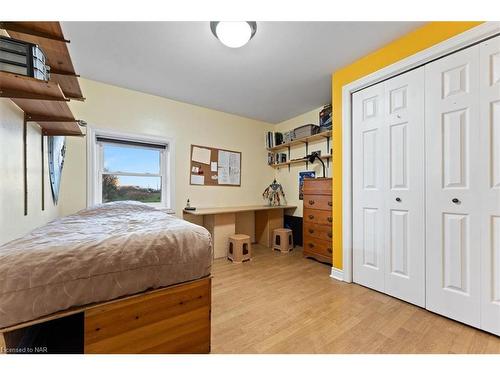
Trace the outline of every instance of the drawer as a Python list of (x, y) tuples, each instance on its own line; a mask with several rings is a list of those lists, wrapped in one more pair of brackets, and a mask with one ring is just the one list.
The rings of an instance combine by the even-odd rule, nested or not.
[(304, 208), (303, 218), (304, 222), (305, 223), (309, 223), (325, 225), (331, 225), (332, 221), (332, 212), (330, 211), (312, 209)]
[(331, 197), (332, 191), (332, 179), (330, 178), (323, 179), (322, 177), (317, 179), (305, 179), (304, 182), (303, 191), (304, 195), (314, 194), (325, 195), (330, 195)]
[(313, 253), (327, 257), (331, 258), (333, 253), (332, 248), (332, 242), (330, 241), (322, 240), (306, 235), (303, 243), (305, 253)]
[(332, 209), (332, 196), (326, 195), (304, 195), (304, 197), (303, 204), (304, 208), (309, 208), (323, 210), (327, 210), (331, 211)]
[(332, 229), (331, 225), (319, 225), (315, 224), (307, 223), (304, 226), (304, 237), (308, 236), (311, 237), (329, 241), (333, 240), (332, 239)]

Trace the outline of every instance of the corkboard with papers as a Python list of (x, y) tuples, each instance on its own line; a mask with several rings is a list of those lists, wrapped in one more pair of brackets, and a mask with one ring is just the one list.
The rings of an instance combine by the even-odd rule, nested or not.
[(227, 150), (204, 146), (195, 145), (191, 145), (190, 156), (190, 185), (211, 186), (241, 186), (241, 152)]

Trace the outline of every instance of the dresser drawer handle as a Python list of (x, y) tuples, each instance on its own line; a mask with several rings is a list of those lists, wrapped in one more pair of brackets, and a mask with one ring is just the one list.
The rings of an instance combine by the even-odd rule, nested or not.
[(314, 248), (314, 244), (312, 243), (308, 243), (309, 248)]
[(332, 217), (328, 217), (327, 220), (330, 224), (332, 221)]
[(314, 219), (314, 215), (308, 215), (309, 219)]
[(330, 201), (328, 201), (328, 206), (332, 207), (330, 206), (332, 206), (332, 202)]
[(332, 249), (331, 248), (327, 248), (327, 252), (330, 254), (332, 254)]
[(314, 205), (315, 201), (313, 200), (309, 200), (309, 204), (312, 205)]
[(330, 238), (332, 238), (332, 232), (328, 232), (327, 236)]
[(308, 230), (310, 234), (313, 234), (314, 232), (314, 230), (312, 229), (310, 229)]

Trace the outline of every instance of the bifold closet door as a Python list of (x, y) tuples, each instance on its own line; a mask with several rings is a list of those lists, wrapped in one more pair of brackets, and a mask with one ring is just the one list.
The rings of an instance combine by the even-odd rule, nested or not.
[(425, 307), (425, 201), (424, 100), (424, 67), (413, 71), (400, 75), (385, 82), (386, 102), (386, 122), (388, 129), (388, 173), (387, 177), (388, 190), (385, 196), (385, 248), (387, 252), (385, 259), (385, 289), (386, 293), (419, 306)]
[(419, 68), (353, 94), (353, 274), (355, 282), (421, 306), (425, 304), (425, 277), (424, 166), (424, 68)]
[(426, 172), (426, 235), (426, 306), (429, 310), (477, 327), (480, 327), (480, 297), (481, 207), (481, 173), (487, 166), (479, 161), (487, 144), (481, 145), (481, 126), (479, 112), (479, 46), (475, 46), (448, 56), (426, 65), (425, 74), (425, 94)]
[(500, 36), (480, 44), (480, 94), (481, 152), (480, 157), (483, 162), (478, 163), (478, 168), (483, 171), (481, 182), (482, 190), (481, 196), (483, 200), (481, 220), (482, 236), (481, 279), (481, 327), (500, 336)]
[(387, 159), (388, 155), (387, 128), (385, 121), (385, 97), (384, 82), (353, 94), (353, 280), (357, 283), (382, 292), (385, 291), (385, 253), (384, 222), (385, 197), (387, 189)]

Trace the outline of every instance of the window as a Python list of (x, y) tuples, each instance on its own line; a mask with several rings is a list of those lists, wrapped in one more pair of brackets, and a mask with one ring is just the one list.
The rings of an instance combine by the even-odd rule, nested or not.
[(92, 183), (89, 190), (89, 205), (116, 201), (133, 200), (160, 207), (172, 209), (170, 154), (171, 141), (163, 141), (137, 136), (126, 136), (95, 131), (89, 138), (92, 143), (90, 147), (91, 152), (90, 171)]

